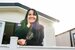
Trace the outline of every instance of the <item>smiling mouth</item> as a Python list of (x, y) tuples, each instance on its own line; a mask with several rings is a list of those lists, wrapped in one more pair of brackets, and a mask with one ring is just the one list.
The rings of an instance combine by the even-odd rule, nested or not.
[(34, 19), (36, 18), (30, 17), (28, 18), (30, 19)]

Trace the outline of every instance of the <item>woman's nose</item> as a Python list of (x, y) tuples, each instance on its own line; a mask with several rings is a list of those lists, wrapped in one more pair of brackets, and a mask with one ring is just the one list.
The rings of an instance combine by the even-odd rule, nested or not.
[(32, 18), (34, 15), (31, 15)]

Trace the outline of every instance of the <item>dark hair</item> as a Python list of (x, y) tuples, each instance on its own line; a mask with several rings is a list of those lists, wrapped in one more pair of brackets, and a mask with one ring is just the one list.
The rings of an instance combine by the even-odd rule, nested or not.
[(30, 10), (33, 10), (35, 15), (36, 15), (36, 21), (34, 22), (38, 22), (38, 15), (36, 10), (34, 9), (29, 9), (26, 14), (25, 19), (27, 25), (27, 20), (28, 14)]
[(42, 27), (41, 26), (38, 21), (38, 16), (37, 11), (33, 9), (29, 9), (27, 12), (23, 23), (25, 23), (26, 26), (27, 24), (27, 20), (28, 14), (30, 10), (33, 10), (35, 15), (36, 15), (36, 20), (32, 25), (32, 29), (38, 30)]

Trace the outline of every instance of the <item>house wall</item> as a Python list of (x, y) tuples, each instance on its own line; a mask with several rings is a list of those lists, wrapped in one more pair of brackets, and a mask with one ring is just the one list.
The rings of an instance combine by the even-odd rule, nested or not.
[(40, 16), (39, 21), (40, 19), (40, 25), (41, 23), (44, 27), (44, 45), (47, 46), (56, 46), (55, 36), (54, 32), (55, 33), (53, 25), (53, 23), (45, 19)]
[[(55, 36), (54, 35), (55, 31), (54, 33), (53, 23), (48, 20), (47, 20), (41, 16), (40, 16), (39, 20), (40, 24), (42, 24), (44, 27), (44, 36), (45, 36), (44, 40), (43, 44), (44, 42), (44, 46), (55, 46), (56, 45), (55, 40)], [(11, 9), (13, 8), (9, 9), (3, 9), (1, 10), (0, 8), (0, 20), (4, 21), (13, 22), (20, 23), (25, 17), (25, 15), (26, 11), (21, 12), (23, 11), (20, 10), (19, 12), (17, 9)]]
[(16, 9), (10, 8), (12, 9), (8, 8), (10, 9), (1, 9), (0, 7), (0, 20), (5, 21), (15, 22), (19, 23), (20, 21), (24, 19), (25, 15), (26, 12), (22, 12), (18, 10), (15, 8)]
[(56, 36), (56, 46), (66, 46), (71, 47), (70, 36), (70, 32), (67, 32), (60, 34)]
[[(59, 46), (70, 46), (75, 47), (75, 41), (74, 36), (75, 32), (75, 28), (72, 29), (67, 31), (61, 34), (57, 35), (56, 36), (56, 45)], [(67, 42), (62, 42), (65, 41)], [(67, 40), (66, 38), (67, 36)], [(63, 40), (64, 39), (66, 40)]]

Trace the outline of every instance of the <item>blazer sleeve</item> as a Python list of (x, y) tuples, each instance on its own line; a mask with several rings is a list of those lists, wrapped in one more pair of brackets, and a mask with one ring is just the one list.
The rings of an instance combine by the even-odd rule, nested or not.
[(42, 25), (40, 29), (38, 32), (39, 36), (38, 34), (38, 41), (36, 42), (42, 43), (44, 38), (44, 27)]
[(15, 31), (15, 36), (16, 36), (20, 39), (25, 39), (28, 31), (30, 29), (27, 27), (22, 28), (20, 24), (18, 27), (17, 25), (17, 29)]

